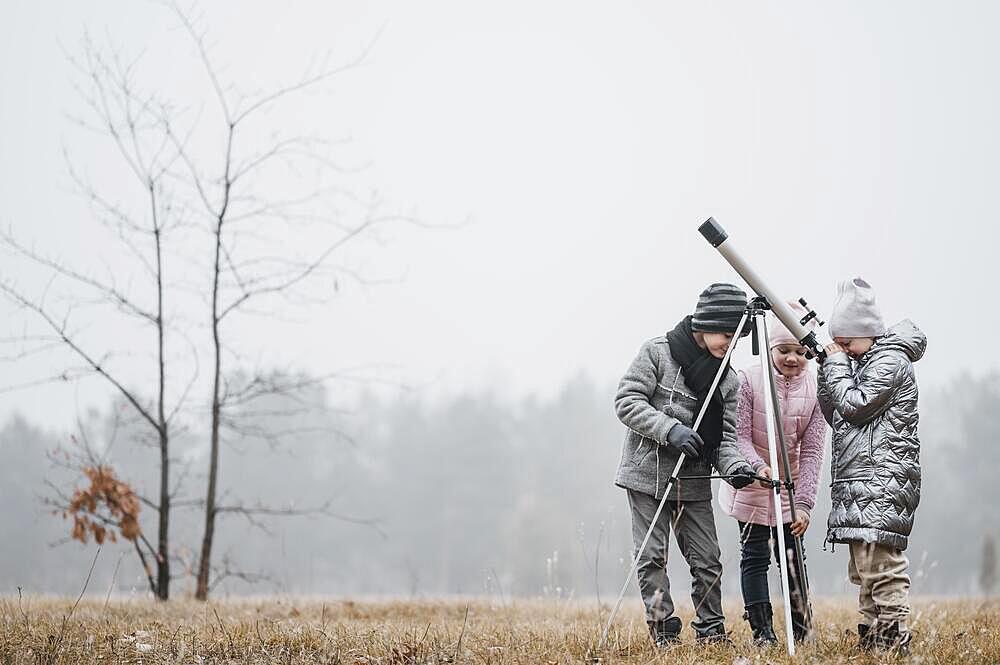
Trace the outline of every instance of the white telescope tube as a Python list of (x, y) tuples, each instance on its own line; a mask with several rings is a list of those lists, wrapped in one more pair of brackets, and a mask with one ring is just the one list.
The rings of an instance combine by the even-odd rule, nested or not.
[(742, 258), (725, 231), (717, 221), (711, 217), (699, 227), (699, 231), (719, 252), (744, 280), (756, 294), (766, 299), (772, 310), (777, 317), (800, 343), (820, 358), (825, 358), (824, 348), (818, 341), (814, 332), (807, 330), (790, 307), (764, 281)]

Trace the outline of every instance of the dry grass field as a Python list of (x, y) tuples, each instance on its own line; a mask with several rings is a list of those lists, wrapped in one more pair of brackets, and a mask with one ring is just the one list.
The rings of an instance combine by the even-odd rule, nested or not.
[[(586, 663), (599, 654), (602, 663), (717, 663), (747, 665), (758, 663), (852, 663), (901, 662), (895, 656), (860, 654), (854, 647), (855, 612), (848, 602), (820, 601), (815, 608), (819, 630), (815, 643), (801, 648), (793, 660), (781, 648), (762, 652), (749, 646), (749, 631), (736, 604), (726, 607), (735, 646), (696, 646), (686, 624), (683, 644), (668, 651), (656, 651), (649, 641), (638, 608), (631, 607), (621, 616), (605, 650), (594, 654), (606, 609), (600, 613), (593, 603), (542, 601), (434, 600), (418, 601), (328, 601), (281, 598), (200, 603), (182, 599), (168, 603), (85, 599), (74, 608), (74, 599), (0, 598), (0, 663), (142, 663), (146, 664), (189, 663), (343, 663), (352, 665), (422, 663)], [(994, 602), (925, 599), (915, 601), (913, 654), (906, 661), (913, 663), (1000, 663), (1000, 605)], [(692, 617), (682, 612), (685, 623)]]

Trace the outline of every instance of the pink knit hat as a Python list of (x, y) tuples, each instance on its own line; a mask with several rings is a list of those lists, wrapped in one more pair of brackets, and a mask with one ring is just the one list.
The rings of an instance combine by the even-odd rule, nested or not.
[[(794, 337), (776, 316), (772, 316), (769, 328), (769, 339), (771, 348), (781, 345), (799, 345), (799, 340)], [(792, 310), (796, 317), (801, 320), (808, 312), (797, 301), (789, 301), (787, 304)], [(808, 322), (805, 328), (810, 330), (815, 328), (816, 320), (815, 318)]]

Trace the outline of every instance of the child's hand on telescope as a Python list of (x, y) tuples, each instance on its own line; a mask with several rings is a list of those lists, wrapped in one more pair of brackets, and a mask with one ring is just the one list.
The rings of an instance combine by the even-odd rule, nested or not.
[[(757, 475), (765, 478), (772, 479), (771, 470), (769, 466), (763, 466), (757, 471)], [(758, 481), (758, 484), (762, 487), (770, 490), (773, 486), (769, 483), (764, 481)]]
[(791, 532), (796, 536), (800, 536), (804, 535), (810, 523), (810, 517), (808, 511), (805, 510), (799, 507), (796, 512), (797, 514), (797, 518), (790, 526)]

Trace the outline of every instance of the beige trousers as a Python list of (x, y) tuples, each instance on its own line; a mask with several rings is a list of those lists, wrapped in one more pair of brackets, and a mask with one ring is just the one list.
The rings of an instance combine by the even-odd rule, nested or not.
[(903, 551), (883, 545), (863, 542), (850, 542), (849, 578), (851, 582), (860, 586), (859, 597), (859, 610), (866, 625), (873, 626), (878, 622), (899, 622), (901, 631), (906, 629), (906, 620), (910, 614), (909, 599), (910, 578), (908, 572), (909, 562)]

